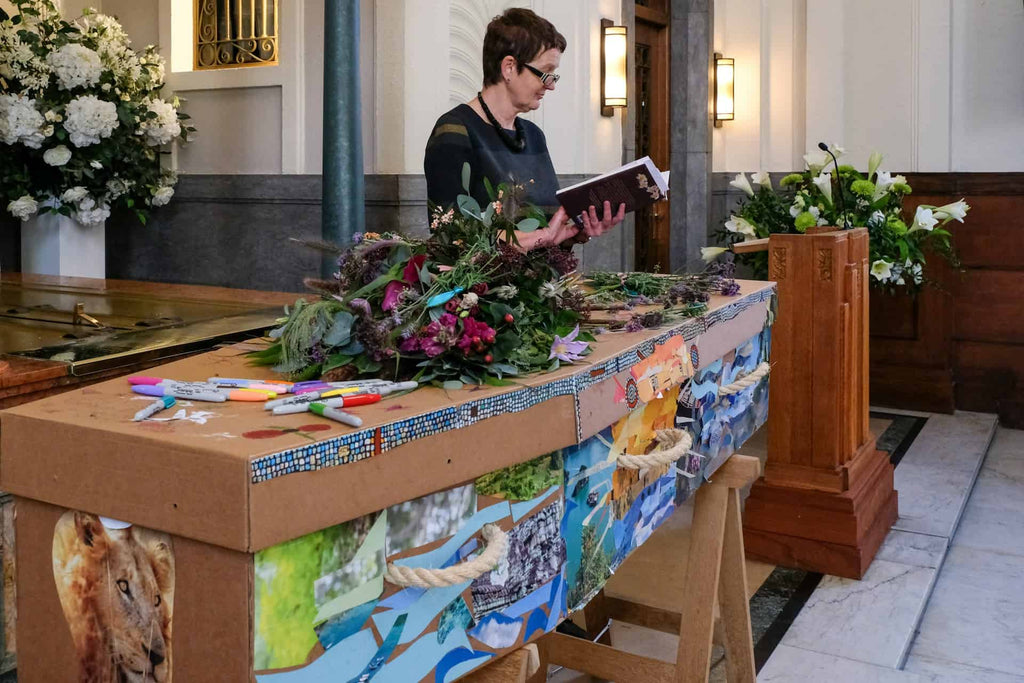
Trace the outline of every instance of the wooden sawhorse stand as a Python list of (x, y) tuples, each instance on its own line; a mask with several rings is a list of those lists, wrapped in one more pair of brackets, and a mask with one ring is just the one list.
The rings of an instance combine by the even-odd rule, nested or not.
[(694, 683), (708, 680), (715, 623), (716, 595), (721, 614), (721, 636), (726, 652), (727, 677), (730, 683), (756, 681), (747, 587), (739, 490), (755, 481), (760, 474), (760, 460), (735, 454), (696, 492), (685, 578), (689, 593), (680, 614), (613, 598), (597, 597), (608, 617), (662, 631), (679, 634), (680, 640), (676, 663), (672, 664), (615, 649), (609, 646), (557, 633), (549, 633), (538, 641), (541, 663), (540, 673), (530, 681), (544, 681), (548, 663), (560, 665), (619, 683)]

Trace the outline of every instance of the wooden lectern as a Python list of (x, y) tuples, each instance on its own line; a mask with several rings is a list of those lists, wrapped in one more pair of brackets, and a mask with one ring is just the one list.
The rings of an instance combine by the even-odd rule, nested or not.
[(763, 476), (752, 488), (744, 513), (744, 542), (749, 558), (851, 578), (861, 578), (897, 517), (897, 495), (893, 485), (893, 468), (886, 453), (876, 450), (876, 441), (869, 429), (869, 310), (868, 306), (869, 240), (867, 229), (841, 230), (820, 227), (815, 234), (773, 234), (769, 241), (769, 279), (778, 282), (778, 316), (772, 332), (772, 362), (768, 432), (768, 457)]

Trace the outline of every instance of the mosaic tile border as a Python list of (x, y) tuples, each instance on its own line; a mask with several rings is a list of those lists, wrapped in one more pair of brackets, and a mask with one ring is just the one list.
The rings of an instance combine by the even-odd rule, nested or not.
[[(540, 386), (530, 387), (418, 415), (396, 422), (257, 458), (251, 461), (251, 482), (256, 484), (292, 473), (316, 471), (355, 462), (380, 454), (414, 440), (465, 427), (500, 414), (521, 412), (554, 398), (569, 395), (578, 396), (583, 391), (634, 365), (653, 352), (656, 345), (665, 343), (671, 337), (682, 335), (686, 341), (692, 341), (713, 327), (733, 319), (748, 308), (772, 300), (776, 294), (774, 288), (759, 291), (701, 317), (689, 319), (653, 338), (645, 340), (598, 365), (583, 369), (579, 373)], [(576, 397), (577, 433), (580, 429), (579, 402)]]

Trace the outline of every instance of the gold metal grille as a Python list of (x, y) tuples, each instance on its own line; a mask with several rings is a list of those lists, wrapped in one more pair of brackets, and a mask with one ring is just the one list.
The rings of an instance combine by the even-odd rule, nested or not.
[(195, 32), (194, 69), (199, 70), (253, 66), (275, 65), (278, 61), (278, 0), (194, 0), (195, 14)]

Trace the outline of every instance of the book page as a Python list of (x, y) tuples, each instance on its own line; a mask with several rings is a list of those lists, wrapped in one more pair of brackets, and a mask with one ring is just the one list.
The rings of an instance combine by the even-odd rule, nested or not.
[[(661, 179), (661, 173), (654, 165), (650, 157), (646, 156), (605, 173), (561, 189), (558, 193), (564, 192), (576, 189), (591, 183), (593, 183), (627, 170), (642, 166), (647, 166), (650, 171), (652, 178)], [(663, 191), (668, 187), (661, 187)]]

